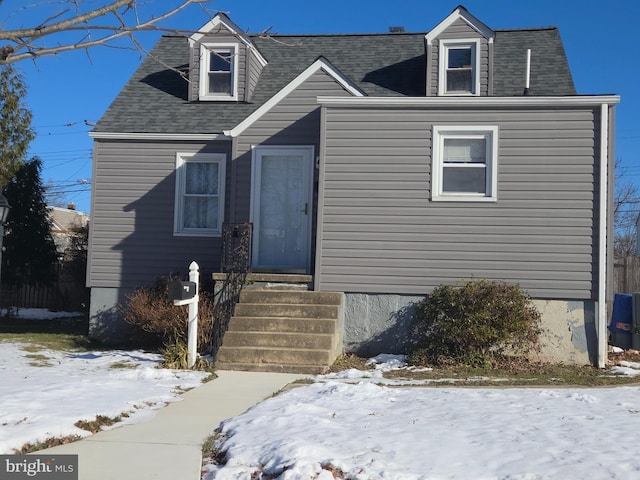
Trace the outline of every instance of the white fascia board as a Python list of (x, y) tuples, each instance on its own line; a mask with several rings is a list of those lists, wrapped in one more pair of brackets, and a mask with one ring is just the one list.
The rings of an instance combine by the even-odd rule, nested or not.
[(109, 139), (132, 140), (144, 140), (193, 141), (212, 141), (229, 139), (223, 134), (216, 133), (210, 134), (186, 134), (164, 133), (146, 133), (124, 132), (97, 132), (93, 131), (89, 133), (89, 137), (96, 139)]
[(251, 50), (252, 50), (262, 67), (266, 66), (268, 62), (257, 49), (250, 38), (233, 22), (228, 17), (222, 18), (220, 14), (218, 14), (189, 38), (189, 43), (191, 47), (202, 42), (206, 35), (212, 31), (217, 27), (221, 25), (227, 29)]
[(343, 88), (356, 97), (363, 97), (363, 93), (346, 79), (333, 67), (325, 59), (318, 59), (276, 94), (239, 124), (231, 130), (222, 132), (229, 137), (237, 137), (269, 111), (282, 100), (286, 97), (319, 70), (323, 70), (330, 76), (340, 84)]
[(450, 97), (338, 97), (329, 96), (318, 97), (318, 103), (327, 106), (352, 106), (356, 107), (379, 106), (418, 107), (498, 107), (513, 106), (520, 107), (543, 106), (599, 106), (603, 104), (614, 105), (620, 103), (620, 97), (616, 95), (600, 95), (588, 96), (569, 96), (549, 97), (545, 96), (491, 97), (472, 97), (468, 96)]
[(441, 34), (458, 19), (465, 21), (468, 25), (479, 33), (485, 38), (492, 42), (495, 35), (492, 29), (490, 28), (474, 16), (464, 9), (458, 7), (447, 17), (435, 27), (425, 36), (426, 40), (429, 45)]

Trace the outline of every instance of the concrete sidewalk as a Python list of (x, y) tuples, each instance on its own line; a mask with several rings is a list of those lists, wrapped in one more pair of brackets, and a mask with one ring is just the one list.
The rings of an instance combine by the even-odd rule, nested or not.
[(241, 414), (250, 407), (270, 396), (292, 381), (303, 377), (303, 375), (253, 372), (218, 371), (218, 378), (182, 395), (183, 401), (172, 403), (159, 410), (154, 418), (145, 422), (102, 432), (77, 442), (36, 452), (38, 454), (79, 454), (79, 480), (145, 480), (150, 479), (183, 480), (199, 480), (201, 476), (201, 445), (223, 420)]

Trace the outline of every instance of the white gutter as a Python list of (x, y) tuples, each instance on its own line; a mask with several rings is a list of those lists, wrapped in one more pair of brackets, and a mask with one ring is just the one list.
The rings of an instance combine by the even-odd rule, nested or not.
[(598, 322), (597, 326), (598, 340), (598, 368), (605, 368), (606, 364), (608, 343), (607, 338), (607, 307), (606, 302), (607, 288), (607, 226), (608, 222), (607, 218), (608, 210), (608, 167), (609, 161), (608, 154), (609, 138), (608, 140), (609, 120), (609, 109), (607, 104), (602, 104), (601, 109), (600, 150), (600, 191), (599, 214), (599, 230), (598, 279), (598, 312), (597, 316)]
[(351, 106), (355, 107), (378, 106), (393, 106), (404, 107), (411, 106), (418, 107), (422, 106), (439, 107), (492, 107), (509, 106), (513, 107), (526, 106), (591, 106), (612, 105), (620, 102), (620, 97), (616, 95), (582, 95), (578, 96), (530, 96), (496, 97), (459, 96), (417, 97), (345, 97), (324, 96), (318, 97), (318, 104), (329, 106)]
[(89, 137), (99, 139), (110, 139), (133, 140), (151, 140), (184, 141), (211, 141), (228, 139), (228, 137), (221, 133), (201, 134), (187, 134), (165, 133), (147, 133), (125, 132), (101, 132), (91, 131), (89, 133)]

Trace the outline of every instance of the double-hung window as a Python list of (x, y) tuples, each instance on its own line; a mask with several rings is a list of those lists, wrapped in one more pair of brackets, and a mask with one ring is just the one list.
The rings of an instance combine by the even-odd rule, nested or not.
[(205, 100), (237, 100), (237, 75), (238, 59), (237, 46), (232, 44), (203, 44), (201, 47), (200, 90), (200, 99)]
[(438, 201), (497, 201), (497, 175), (498, 159), (497, 154), (498, 126), (433, 126), (432, 161), (432, 199)]
[(176, 157), (176, 191), (174, 225), (174, 234), (188, 236), (217, 236), (221, 234), (224, 211), (225, 170), (226, 154), (206, 154), (178, 153)]
[(442, 40), (440, 45), (439, 86), (439, 95), (479, 95), (479, 64), (478, 60), (479, 42), (475, 40), (463, 41), (446, 41)]

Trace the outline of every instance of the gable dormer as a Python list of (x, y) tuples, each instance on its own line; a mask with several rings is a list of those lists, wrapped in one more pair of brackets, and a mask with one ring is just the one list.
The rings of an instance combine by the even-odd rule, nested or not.
[(458, 6), (452, 13), (426, 35), (425, 39), (427, 63), (426, 96), (484, 96), (491, 95), (492, 50), (495, 33), (487, 26), (472, 15), (463, 6)]
[(223, 13), (218, 13), (215, 17), (189, 38), (190, 56), (190, 76), (189, 101), (249, 101), (262, 69), (267, 63), (248, 36)]

